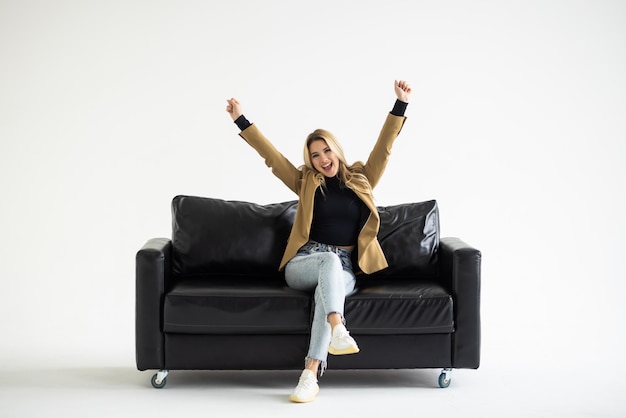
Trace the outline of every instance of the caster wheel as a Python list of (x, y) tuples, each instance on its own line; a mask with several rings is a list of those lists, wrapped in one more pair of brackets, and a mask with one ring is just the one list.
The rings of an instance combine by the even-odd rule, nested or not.
[(163, 379), (159, 384), (157, 381), (158, 374), (154, 374), (151, 379), (151, 383), (153, 387), (157, 389), (161, 389), (165, 386), (167, 382), (167, 378), (163, 378)]
[(441, 373), (439, 376), (438, 382), (440, 387), (443, 388), (447, 388), (449, 387), (451, 382), (451, 378), (447, 377), (446, 373)]

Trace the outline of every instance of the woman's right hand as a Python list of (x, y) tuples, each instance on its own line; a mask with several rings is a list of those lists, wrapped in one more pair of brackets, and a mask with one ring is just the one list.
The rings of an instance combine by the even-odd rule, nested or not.
[(233, 98), (227, 100), (228, 106), (227, 104), (226, 110), (230, 115), (233, 121), (234, 121), (238, 118), (243, 114), (242, 108), (240, 104), (237, 99)]

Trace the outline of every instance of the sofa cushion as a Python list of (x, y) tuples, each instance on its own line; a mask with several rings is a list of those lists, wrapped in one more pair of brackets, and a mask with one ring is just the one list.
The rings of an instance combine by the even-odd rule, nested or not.
[(165, 297), (164, 306), (164, 331), (170, 333), (199, 334), (273, 334), (308, 333), (310, 328), (311, 308), (311, 299), (309, 294), (289, 288), (282, 280), (270, 280), (242, 279), (235, 282), (230, 278), (220, 278), (213, 277), (204, 279), (190, 278), (177, 281)]
[(278, 276), (278, 269), (295, 216), (297, 205), (295, 201), (264, 205), (238, 201), (226, 201), (221, 199), (187, 196), (176, 196), (172, 203), (172, 219), (173, 271), (175, 275), (184, 277), (195, 276), (252, 275), (255, 277)]
[[(221, 278), (189, 278), (178, 281), (166, 295), (164, 303), (164, 331), (168, 333), (196, 334), (310, 334), (310, 324), (313, 306), (312, 294), (288, 288), (282, 280), (270, 280), (242, 279), (235, 282), (229, 277)], [(431, 281), (398, 279), (391, 278), (384, 280), (359, 280), (354, 293), (347, 297), (344, 312), (350, 330), (354, 335), (421, 334), (449, 333), (454, 331), (453, 307), (452, 298), (441, 286)]]
[(451, 296), (444, 288), (432, 281), (387, 278), (383, 280), (358, 280), (355, 292), (346, 298), (344, 315), (348, 323), (348, 327), (353, 334), (368, 334), (372, 335), (389, 334), (422, 334), (449, 333), (454, 331), (454, 320), (453, 301)]
[[(296, 213), (297, 201), (292, 201), (263, 205), (241, 201), (228, 201), (220, 199), (179, 195), (172, 200), (173, 273), (179, 277), (204, 276), (226, 276), (282, 277), (278, 269)], [(439, 242), (439, 221), (437, 201), (429, 201), (378, 207), (381, 222), (378, 238), (390, 267), (377, 273), (373, 277), (417, 277), (428, 278), (437, 276), (437, 257)]]
[(379, 241), (389, 265), (388, 268), (373, 274), (372, 277), (408, 277), (433, 278), (437, 276), (437, 258), (440, 238), (438, 206), (435, 200), (421, 202), (401, 204), (392, 206), (379, 206), (380, 226), (378, 236)]

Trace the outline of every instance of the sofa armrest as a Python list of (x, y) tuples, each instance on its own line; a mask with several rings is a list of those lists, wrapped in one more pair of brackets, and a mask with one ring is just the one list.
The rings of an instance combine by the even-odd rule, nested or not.
[(164, 336), (162, 330), (163, 317), (162, 310), (164, 296), (171, 274), (171, 240), (164, 238), (152, 238), (136, 253), (136, 320), (135, 324), (136, 348), (136, 362), (138, 370), (157, 369), (164, 369)]
[(453, 338), (453, 368), (470, 368), (474, 369), (479, 367), (480, 359), (481, 326), (480, 313), (481, 267), (481, 252), (467, 244), (458, 238), (447, 237), (440, 240), (440, 271), (443, 279), (451, 291), (454, 303), (455, 331)]

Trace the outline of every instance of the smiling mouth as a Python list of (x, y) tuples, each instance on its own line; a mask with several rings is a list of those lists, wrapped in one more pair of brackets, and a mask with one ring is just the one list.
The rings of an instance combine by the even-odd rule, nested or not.
[(325, 166), (322, 166), (322, 169), (326, 171), (330, 170), (332, 167), (332, 162), (327, 165)]

